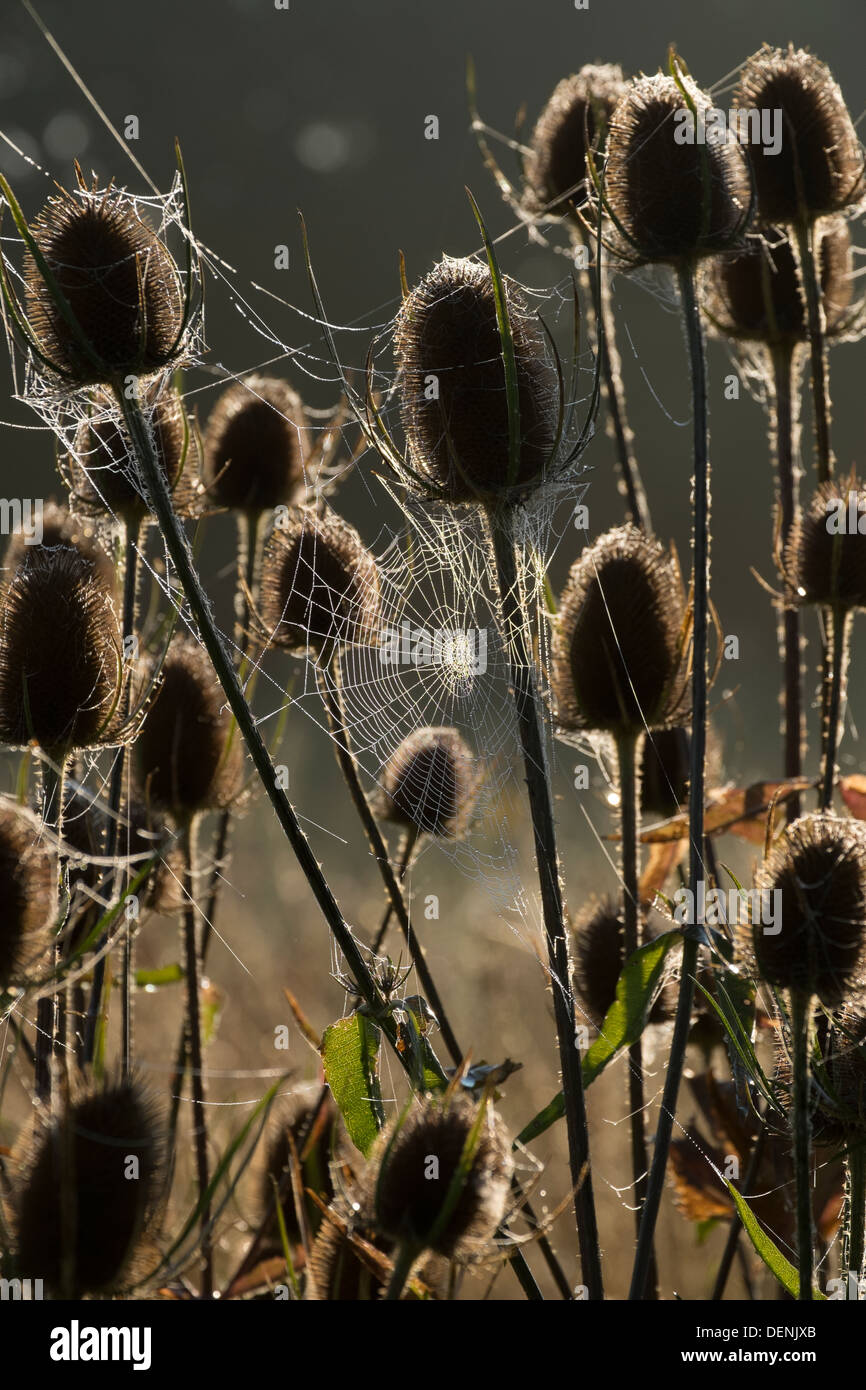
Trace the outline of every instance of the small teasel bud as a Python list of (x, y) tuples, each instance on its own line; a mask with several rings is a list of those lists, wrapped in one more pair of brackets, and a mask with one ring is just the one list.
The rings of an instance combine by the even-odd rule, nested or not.
[[(616, 989), (624, 964), (624, 927), (621, 910), (610, 897), (596, 901), (591, 901), (573, 923), (572, 934), (575, 989), (591, 1022), (596, 1028), (600, 1027), (616, 996)], [(669, 1016), (668, 1001), (662, 990), (653, 1003), (649, 1017), (650, 1023), (659, 1023)]]
[[(79, 426), (73, 450), (66, 462), (74, 510), (78, 513), (116, 516), (133, 528), (140, 525), (147, 513), (147, 504), (142, 492), (132, 448), (113, 399), (106, 393), (97, 393), (94, 398), (92, 415)], [(151, 390), (145, 398), (144, 405), (152, 433), (156, 457), (170, 491), (174, 496), (176, 510), (182, 515), (189, 513), (189, 495), (195, 486), (181, 487), (182, 482), (196, 473), (196, 443), (178, 391), (159, 384), (156, 391)]]
[(204, 479), (209, 497), (217, 506), (258, 513), (301, 500), (306, 485), (307, 421), (302, 399), (284, 380), (262, 375), (252, 375), (232, 384), (223, 392), (209, 418), (204, 439)]
[(57, 882), (57, 863), (46, 842), (40, 821), (28, 812), (3, 798), (0, 802), (0, 992), (37, 974), (49, 944), (56, 910)]
[(584, 551), (572, 568), (559, 605), (553, 643), (551, 682), (559, 725), (566, 731), (582, 729), (607, 732), (615, 736), (633, 736), (677, 723), (685, 714), (687, 693), (682, 648), (684, 601), (677, 565), (661, 546), (631, 525), (609, 531)]
[(31, 553), (40, 549), (50, 550), (59, 547), (73, 548), (79, 551), (83, 558), (94, 566), (94, 576), (113, 592), (116, 580), (114, 565), (100, 542), (92, 523), (71, 514), (66, 508), (49, 501), (44, 504), (41, 515), (41, 541), (32, 544), (23, 528), (12, 532), (4, 559), (4, 570), (9, 578)]
[(149, 805), (168, 811), (180, 825), (199, 812), (226, 806), (239, 794), (243, 772), (241, 743), (206, 651), (191, 638), (177, 637), (171, 643), (160, 672), (160, 683), (150, 705), (133, 749), (138, 780)]
[[(471, 1256), (489, 1241), (503, 1218), (513, 1169), (510, 1147), (502, 1122), (488, 1103), (472, 1150), (473, 1131), (479, 1118), (477, 1106), (466, 1096), (456, 1096), (449, 1101), (427, 1100), (382, 1131), (371, 1153), (368, 1175), (370, 1208), (376, 1229), (396, 1242), (409, 1244), (450, 1258)], [(450, 1205), (449, 1190), (455, 1178), (460, 1184), (456, 1201)], [(461, 1161), (468, 1149), (468, 1169), (462, 1180), (458, 1177)], [(451, 1208), (444, 1216), (447, 1197)]]
[(805, 604), (819, 604), (847, 611), (866, 608), (866, 490), (853, 474), (847, 480), (837, 479), (820, 486), (795, 523), (785, 557), (785, 571), (798, 599)]
[[(777, 893), (772, 914), (761, 912), (751, 924), (742, 924), (738, 932), (741, 953), (769, 985), (818, 998), (828, 1007), (835, 1008), (860, 981), (866, 952), (866, 828), (857, 821), (816, 814), (793, 821), (758, 872), (756, 887), (762, 894)], [(772, 924), (759, 920), (771, 914)]]
[[(712, 260), (704, 285), (704, 304), (711, 322), (719, 332), (736, 339), (766, 343), (770, 346), (792, 346), (808, 340), (808, 326), (798, 263), (794, 250), (782, 228), (770, 227), (761, 235), (748, 238), (744, 247)], [(816, 228), (816, 254), (828, 337), (843, 331), (850, 316), (853, 265), (850, 232), (842, 218), (831, 218)]]
[(472, 812), (478, 787), (474, 756), (455, 728), (425, 727), (405, 738), (388, 760), (382, 778), (382, 814), (385, 819), (420, 833), (453, 838), (464, 831)]
[(56, 1113), (39, 1113), (20, 1139), (11, 1158), (12, 1190), (7, 1204), (18, 1271), (23, 1278), (40, 1278), (54, 1295), (72, 1298), (118, 1291), (159, 1261), (153, 1245), (165, 1183), (164, 1137), (154, 1102), (136, 1078), (82, 1091)]
[[(302, 1190), (312, 1190), (326, 1204), (333, 1200), (335, 1193), (330, 1167), (337, 1136), (338, 1112), (329, 1092), (322, 1103), (302, 1097), (290, 1101), (270, 1119), (265, 1141), (264, 1165), (259, 1182), (260, 1206), (263, 1218), (267, 1218), (274, 1237), (279, 1238), (275, 1204), (278, 1191), (287, 1237), (292, 1246), (302, 1241), (302, 1228), (296, 1211), (294, 1188), (291, 1179), (292, 1145), (299, 1165)], [(321, 1223), (321, 1217), (310, 1201), (307, 1215), (315, 1235)]]
[[(628, 261), (677, 264), (722, 251), (734, 244), (744, 231), (750, 204), (750, 189), (745, 155), (733, 138), (716, 143), (699, 143), (690, 101), (701, 120), (714, 103), (687, 75), (681, 78), (686, 95), (673, 77), (660, 74), (633, 80), (613, 111), (608, 135), (604, 190), (605, 203), (615, 227), (611, 235), (616, 249)], [(682, 139), (689, 134), (688, 121), (692, 121), (693, 139)]]
[(366, 645), (375, 642), (379, 619), (379, 576), (375, 561), (355, 529), (332, 511), (321, 517), (309, 508), (290, 508), (283, 522), (274, 529), (265, 546), (262, 565), (260, 619), (269, 643), (295, 654), (318, 653), (340, 644)]
[(859, 203), (865, 191), (863, 153), (840, 89), (826, 65), (811, 54), (790, 44), (787, 50), (762, 47), (744, 66), (735, 99), (736, 106), (746, 111), (774, 114), (781, 111), (776, 141), (749, 140), (747, 148), (755, 185), (758, 217), (767, 224), (803, 224)]
[(604, 140), (614, 107), (627, 88), (622, 69), (616, 64), (587, 64), (577, 73), (562, 80), (553, 91), (533, 130), (524, 164), (526, 186), (525, 204), (531, 212), (562, 216), (583, 205), (587, 198), (586, 151), (597, 143), (596, 158), (604, 153)]
[(118, 736), (117, 708), (123, 678), (121, 640), (115, 608), (93, 565), (77, 549), (34, 547), (4, 586), (0, 598), (0, 741), (22, 748), (33, 740), (58, 760), (70, 752), (109, 744)]
[(445, 259), (439, 262), (405, 298), (396, 321), (394, 344), (401, 388), (402, 418), (412, 468), (456, 503), (500, 497), (512, 489), (525, 490), (539, 484), (553, 467), (558, 417), (558, 383), (554, 364), (539, 318), (530, 313), (524, 290), (508, 277), (502, 279), (513, 344), (519, 401), (520, 435), (515, 477), (509, 480), (510, 452), (509, 416), (505, 382), (505, 368), (492, 279), (488, 266), (471, 259)]
[(74, 196), (64, 190), (50, 199), (29, 230), (66, 304), (62, 307), (30, 251), (24, 257), (24, 279), (27, 316), (39, 349), (64, 378), (77, 387), (108, 384), (127, 375), (145, 376), (166, 370), (177, 362), (183, 322), (184, 294), (177, 268), (168, 250), (142, 216), (134, 199), (113, 186), (80, 190)]

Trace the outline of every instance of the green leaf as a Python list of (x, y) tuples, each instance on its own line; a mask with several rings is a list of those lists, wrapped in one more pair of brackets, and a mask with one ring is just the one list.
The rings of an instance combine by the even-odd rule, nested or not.
[[(736, 1205), (742, 1224), (756, 1252), (781, 1285), (794, 1299), (799, 1297), (799, 1273), (780, 1251), (763, 1229), (746, 1201), (734, 1187), (730, 1181), (724, 1180)], [(826, 1296), (813, 1288), (813, 1300), (826, 1301)]]
[(159, 968), (136, 970), (135, 980), (136, 988), (151, 991), (166, 985), (177, 983), (184, 979), (184, 971), (179, 963), (175, 962)]
[(321, 1049), (325, 1079), (342, 1114), (352, 1141), (363, 1154), (367, 1154), (385, 1119), (378, 1077), (378, 1058), (381, 1036), (379, 1027), (361, 1013), (355, 1013), (331, 1025), (325, 1032)]
[(676, 930), (661, 935), (642, 947), (629, 958), (617, 983), (615, 1000), (606, 1015), (598, 1037), (584, 1057), (582, 1066), (584, 1087), (588, 1087), (621, 1050), (635, 1042), (642, 1033), (669, 951), (682, 942), (682, 934)]
[(552, 1101), (529, 1122), (517, 1137), (514, 1144), (527, 1144), (544, 1132), (553, 1124), (565, 1115), (563, 1092), (559, 1092)]

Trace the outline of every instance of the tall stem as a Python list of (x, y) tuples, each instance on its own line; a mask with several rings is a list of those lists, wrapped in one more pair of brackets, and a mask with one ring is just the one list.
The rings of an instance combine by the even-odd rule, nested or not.
[[(209, 1166), (207, 1148), (206, 1104), (200, 1008), (201, 978), (196, 899), (197, 885), (196, 849), (197, 825), (194, 817), (183, 829), (180, 837), (184, 859), (184, 879), (185, 899), (183, 915), (183, 944), (186, 984), (186, 1034), (192, 1084), (193, 1112), (193, 1131), (199, 1200), (203, 1200), (209, 1185)], [(213, 1290), (212, 1248), (209, 1203), (204, 1203), (201, 1212), (202, 1297), (210, 1298)]]
[(794, 229), (806, 302), (810, 352), (816, 471), (819, 485), (829, 481), (832, 475), (833, 459), (830, 442), (830, 407), (825, 338), (826, 324), (814, 250), (814, 224), (802, 223)]
[(598, 1233), (592, 1183), (587, 1122), (580, 1056), (576, 1043), (575, 1011), (555, 833), (551, 784), (543, 730), (543, 715), (519, 589), (511, 515), (508, 511), (491, 511), (488, 516), (505, 637), (509, 654), (510, 672), (528, 791), (556, 1023), (574, 1199), (583, 1277), (591, 1300), (604, 1298)]
[(847, 1181), (846, 1204), (846, 1248), (845, 1273), (847, 1277), (846, 1295), (848, 1299), (858, 1300), (860, 1280), (863, 1274), (864, 1254), (864, 1227), (866, 1223), (866, 1151), (860, 1131), (849, 1131), (847, 1135), (846, 1171)]
[[(63, 1058), (65, 1051), (65, 1024), (62, 1003), (62, 991), (58, 985), (50, 996), (43, 997), (37, 1002), (34, 1082), (37, 1098), (46, 1104), (50, 1102), (52, 1093), (51, 1055)], [(52, 833), (57, 842), (57, 901), (59, 919), (63, 916), (64, 885), (63, 858), (60, 847), (63, 829), (63, 811), (65, 768), (65, 755), (56, 754), (42, 763), (42, 818), (45, 828)], [(62, 957), (61, 935), (64, 921), (58, 919), (57, 932), (52, 953), (52, 965), (55, 971), (59, 967)]]
[(799, 1276), (799, 1301), (812, 1301), (813, 1243), (810, 1159), (811, 1139), (810, 1078), (809, 1062), (812, 1004), (810, 996), (799, 991), (791, 991), (791, 1016), (793, 1063), (792, 1125), (796, 1202), (797, 1261)]
[(688, 261), (679, 268), (679, 285), (688, 343), (692, 383), (694, 479), (693, 524), (693, 596), (692, 734), (690, 744), (689, 822), (689, 882), (696, 918), (684, 931), (679, 992), (672, 1040), (629, 1298), (643, 1299), (652, 1255), (654, 1232), (663, 1192), (673, 1124), (689, 1034), (699, 946), (703, 933), (700, 886), (703, 880), (704, 787), (707, 710), (707, 650), (709, 619), (710, 495), (707, 412), (707, 391), (703, 332), (695, 290), (694, 267)]
[[(772, 349), (772, 364), (774, 388), (773, 407), (773, 429), (780, 508), (780, 545), (782, 557), (786, 555), (789, 540), (798, 515), (797, 478), (795, 438), (797, 413), (793, 398), (795, 348), (784, 346)], [(803, 709), (800, 611), (786, 591), (780, 618), (780, 641), (784, 674), (783, 724), (784, 776), (790, 780), (799, 779), (802, 773), (805, 731)], [(800, 815), (801, 801), (798, 792), (787, 800), (789, 820), (795, 819)]]
[[(410, 826), (405, 832), (397, 866), (397, 875), (400, 886), (404, 883), (415, 848), (419, 838), (419, 833), (416, 827)], [(374, 955), (378, 954), (382, 946), (393, 912), (393, 907), (389, 900), (381, 923), (371, 949)]]
[(846, 673), (849, 631), (851, 618), (849, 613), (837, 606), (825, 611), (829, 630), (830, 660), (824, 664), (824, 697), (822, 702), (826, 712), (824, 740), (823, 774), (819, 808), (823, 812), (831, 811), (836, 768), (840, 721)]

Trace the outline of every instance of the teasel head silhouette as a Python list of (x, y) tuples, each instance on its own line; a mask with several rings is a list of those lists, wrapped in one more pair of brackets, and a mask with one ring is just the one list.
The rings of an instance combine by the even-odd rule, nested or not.
[(626, 80), (618, 64), (587, 64), (557, 85), (536, 122), (524, 160), (525, 195), (523, 207), (534, 215), (548, 217), (569, 215), (586, 202), (588, 195), (587, 150), (593, 150), (597, 159), (603, 158), (607, 131), (613, 110), (626, 89)]
[(38, 541), (32, 527), (26, 530), (22, 527), (12, 532), (5, 554), (3, 568), (5, 577), (9, 579), (29, 555), (39, 549), (50, 550), (58, 547), (75, 548), (94, 568), (94, 575), (112, 594), (116, 586), (116, 574), (114, 564), (100, 541), (97, 529), (91, 521), (76, 515), (53, 501), (46, 501), (41, 510), (41, 537)]
[[(76, 515), (118, 519), (135, 535), (150, 512), (139, 477), (134, 451), (111, 393), (98, 391), (93, 394), (90, 412), (77, 431), (74, 447), (60, 465), (70, 489), (71, 506)], [(143, 395), (142, 406), (151, 429), (156, 456), (178, 515), (185, 517), (196, 515), (203, 508), (204, 494), (198, 478), (198, 443), (178, 389), (158, 379)]]
[(479, 783), (476, 761), (465, 741), (455, 729), (447, 727), (424, 727), (407, 736), (400, 744), (386, 763), (381, 780), (381, 814), (383, 818), (418, 835), (425, 834), (445, 838), (455, 838), (465, 833), (474, 809)]
[(827, 1008), (834, 1009), (860, 986), (866, 961), (866, 827), (859, 822), (830, 815), (810, 815), (797, 820), (787, 827), (759, 870), (754, 886), (762, 893), (779, 893), (771, 930), (760, 920), (740, 925), (737, 932), (740, 954), (767, 984), (808, 997), (817, 997)]
[(265, 544), (262, 561), (261, 592), (257, 626), (265, 643), (299, 656), (309, 653), (324, 662), (342, 645), (372, 645), (377, 642), (380, 619), (380, 586), (377, 564), (355, 529), (330, 509), (322, 516), (311, 508), (290, 507)]
[[(621, 907), (609, 897), (598, 900), (591, 900), (578, 915), (572, 925), (573, 976), (576, 993), (590, 1022), (596, 1029), (600, 1029), (608, 1011), (615, 1001), (617, 984), (624, 966), (624, 927)], [(648, 1023), (662, 1023), (671, 1016), (669, 990), (661, 986), (649, 1011)], [(642, 924), (644, 943), (651, 938), (645, 919)]]
[(132, 732), (129, 722), (119, 718), (120, 700), (125, 677), (120, 631), (112, 599), (99, 577), (95, 566), (77, 549), (64, 546), (51, 548), (33, 547), (0, 591), (0, 742), (20, 748), (34, 742), (59, 764), (72, 752), (125, 742)]
[(830, 1014), (819, 1014), (816, 1023), (816, 1054), (814, 1069), (816, 1101), (815, 1114), (815, 1134), (819, 1143), (847, 1148), (862, 1148), (866, 1131), (866, 1007), (862, 994), (850, 998)]
[(159, 1262), (156, 1244), (167, 1177), (167, 1164), (161, 1120), (153, 1099), (135, 1077), (99, 1085), (83, 1085), (52, 1113), (40, 1109), (19, 1140), (8, 1163), (13, 1182), (5, 1205), (13, 1239), (14, 1260), (20, 1277), (42, 1279), (53, 1297), (78, 1299), (86, 1295), (106, 1295), (127, 1290)]
[(399, 1245), (465, 1261), (485, 1250), (504, 1216), (513, 1169), (510, 1147), (503, 1123), (485, 1098), (479, 1105), (464, 1095), (452, 1095), (443, 1099), (427, 1099), (383, 1129), (370, 1154), (361, 1207), (369, 1210), (375, 1229)]
[(866, 491), (853, 471), (847, 479), (838, 478), (819, 486), (795, 522), (784, 558), (783, 571), (795, 599), (802, 604), (818, 604), (847, 614), (866, 606)]
[(743, 111), (782, 112), (779, 146), (752, 139), (746, 144), (755, 187), (757, 216), (766, 224), (804, 225), (859, 204), (866, 193), (863, 152), (840, 89), (826, 65), (811, 54), (790, 44), (787, 50), (764, 46), (744, 64), (734, 102)]
[[(733, 139), (702, 143), (697, 140), (697, 125), (714, 103), (684, 72), (680, 60), (672, 55), (670, 75), (659, 74), (633, 79), (619, 100), (610, 119), (603, 181), (599, 177), (598, 194), (610, 225), (609, 242), (616, 257), (632, 265), (659, 263), (680, 266), (726, 250), (742, 241), (752, 210), (747, 162), (741, 148)], [(688, 119), (692, 124), (692, 139), (688, 137)]]
[(199, 813), (228, 806), (237, 798), (242, 788), (243, 758), (240, 739), (206, 651), (191, 637), (174, 637), (158, 672), (158, 685), (149, 704), (132, 753), (142, 800), (150, 808), (169, 813), (179, 826), (184, 826)]
[(305, 408), (300, 396), (285, 380), (255, 373), (231, 384), (220, 396), (207, 422), (203, 444), (203, 472), (208, 498), (215, 506), (245, 512), (263, 512), (302, 501), (308, 481), (309, 431)]
[(688, 715), (687, 674), (685, 655), (688, 623), (678, 565), (662, 546), (631, 525), (609, 531), (585, 549), (572, 568), (559, 603), (552, 646), (551, 685), (557, 722), (564, 732), (587, 731), (603, 732), (618, 737), (637, 737), (645, 731), (673, 727)]
[(46, 841), (40, 820), (25, 809), (4, 798), (0, 800), (0, 991), (34, 981), (40, 974), (45, 963), (56, 919), (58, 873), (56, 855)]
[[(274, 1244), (281, 1246), (281, 1231), (277, 1216), (277, 1200), (280, 1205), (285, 1232), (291, 1247), (301, 1245), (303, 1238), (303, 1228), (296, 1209), (295, 1186), (292, 1180), (292, 1168), (296, 1163), (302, 1191), (315, 1193), (322, 1203), (328, 1204), (334, 1199), (335, 1189), (330, 1168), (338, 1141), (338, 1111), (329, 1091), (324, 1091), (320, 1099), (298, 1096), (289, 1100), (270, 1117), (264, 1144), (264, 1160), (259, 1179), (259, 1203), (263, 1219), (267, 1219)], [(314, 1236), (322, 1223), (321, 1211), (311, 1202), (307, 1202), (306, 1225)]]

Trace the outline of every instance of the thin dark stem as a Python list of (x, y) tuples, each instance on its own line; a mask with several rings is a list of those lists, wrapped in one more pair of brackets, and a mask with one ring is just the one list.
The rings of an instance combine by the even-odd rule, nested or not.
[[(725, 1246), (718, 1270), (710, 1301), (722, 1300), (738, 1246), (742, 1228), (738, 1212), (735, 1211), (731, 1219)], [(765, 1147), (767, 1135), (767, 1127), (763, 1123), (752, 1148), (747, 1168), (740, 1190), (745, 1196), (749, 1193), (755, 1183)]]
[[(186, 984), (186, 1036), (192, 1083), (193, 1115), (193, 1132), (199, 1201), (203, 1199), (210, 1183), (207, 1144), (206, 1105), (200, 1007), (201, 972), (196, 901), (197, 885), (196, 856), (196, 823), (194, 819), (183, 828), (180, 838), (184, 859), (184, 875), (183, 944)], [(202, 1297), (210, 1298), (213, 1291), (212, 1249), (210, 1225), (210, 1203), (204, 1203), (201, 1212)]]
[(847, 1277), (846, 1297), (857, 1301), (859, 1294), (859, 1283), (863, 1274), (864, 1252), (864, 1227), (866, 1223), (866, 1150), (861, 1132), (849, 1130), (847, 1135), (846, 1172), (847, 1183), (846, 1200), (846, 1248), (845, 1273)]
[(703, 932), (699, 887), (704, 875), (703, 855), (704, 791), (707, 710), (707, 649), (709, 622), (710, 481), (709, 475), (706, 371), (703, 333), (695, 290), (693, 265), (685, 263), (679, 269), (679, 285), (688, 341), (692, 384), (694, 444), (693, 604), (692, 731), (690, 748), (689, 825), (689, 882), (694, 908), (694, 921), (685, 928), (678, 999), (670, 1056), (661, 1105), (629, 1298), (643, 1299), (652, 1255), (654, 1232), (662, 1198), (674, 1118), (690, 1028), (699, 945)]
[[(65, 1051), (65, 1016), (62, 1006), (62, 989), (58, 986), (51, 995), (37, 1001), (34, 1081), (37, 1098), (46, 1104), (50, 1102), (52, 1093), (52, 1056), (63, 1058)], [(63, 856), (61, 850), (65, 769), (65, 757), (58, 753), (55, 759), (46, 758), (42, 765), (42, 819), (46, 830), (52, 832), (57, 842), (57, 890), (58, 920), (52, 954), (52, 966), (57, 971), (62, 958), (62, 942), (64, 886)]]
[(792, 1127), (796, 1198), (797, 1265), (799, 1274), (799, 1301), (812, 1301), (813, 1253), (813, 1235), (811, 1185), (811, 1119), (809, 1055), (810, 1049), (812, 1002), (809, 996), (798, 991), (791, 991), (792, 1062), (793, 1066)]
[(570, 1166), (583, 1276), (590, 1300), (604, 1298), (597, 1224), (591, 1174), (588, 1131), (580, 1056), (576, 1043), (575, 1011), (556, 842), (551, 785), (544, 739), (542, 708), (526, 630), (526, 619), (520, 596), (511, 516), (507, 513), (491, 512), (488, 517), (504, 631), (510, 660), (512, 688), (518, 722), (530, 807), (555, 1014), (568, 1138)]
[[(773, 349), (772, 356), (774, 391), (774, 442), (780, 506), (780, 530), (779, 543), (782, 556), (786, 556), (788, 544), (799, 510), (795, 456), (795, 411), (793, 397), (795, 348), (784, 346)], [(783, 703), (783, 732), (784, 776), (790, 780), (799, 779), (802, 774), (805, 734), (803, 706), (800, 611), (787, 591), (781, 613), (780, 635), (784, 680)], [(800, 816), (801, 796), (796, 792), (786, 802), (789, 820)]]
[(824, 735), (823, 772), (819, 809), (826, 813), (832, 809), (841, 712), (846, 672), (850, 615), (839, 607), (826, 610), (830, 651), (829, 663), (825, 662), (825, 688), (823, 704), (826, 710), (826, 725)]
[(420, 1252), (419, 1248), (411, 1242), (405, 1242), (398, 1246), (390, 1279), (385, 1294), (385, 1301), (395, 1301), (399, 1300), (410, 1274), (412, 1267)]
[(829, 481), (832, 475), (833, 459), (830, 442), (830, 408), (825, 339), (826, 324), (814, 250), (814, 224), (804, 224), (795, 228), (798, 255), (805, 294), (809, 332), (816, 471), (819, 485)]
[[(397, 865), (397, 876), (401, 887), (405, 880), (419, 836), (417, 827), (411, 826), (405, 831)], [(371, 949), (374, 955), (379, 955), (393, 912), (393, 907), (389, 899), (381, 923)]]

